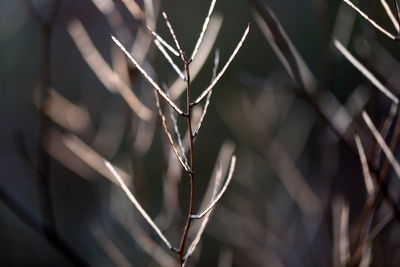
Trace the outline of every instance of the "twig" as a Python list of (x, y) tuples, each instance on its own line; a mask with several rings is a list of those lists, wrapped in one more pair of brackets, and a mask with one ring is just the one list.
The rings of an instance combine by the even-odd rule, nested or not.
[(189, 216), (193, 219), (200, 219), (210, 211), (217, 203), (223, 195), (225, 192), (232, 178), (236, 163), (236, 157), (237, 156), (233, 155), (231, 160), (229, 174), (228, 172), (228, 176), (221, 190), (218, 194), (208, 206), (207, 208), (206, 208), (201, 212), (197, 214), (193, 214)]
[(202, 30), (197, 41), (191, 56), (189, 61), (192, 62), (195, 57), (203, 40), (203, 39), (209, 23), (211, 15), (213, 11), (215, 6), (216, 0), (212, 0), (210, 6), (209, 10), (202, 27)]
[(186, 157), (181, 156), (178, 150), (177, 149), (172, 137), (172, 136), (169, 131), (166, 123), (166, 119), (161, 110), (161, 109), (157, 93), (155, 92), (154, 92), (156, 100), (156, 103), (160, 117), (161, 117), (163, 128), (173, 149), (179, 161), (186, 172), (191, 173), (192, 171), (187, 162)]
[(392, 1), (395, 3), (396, 7), (396, 18), (395, 16), (391, 10), (389, 6), (386, 1), (387, 0), (380, 0), (380, 1), (382, 5), (385, 10), (386, 13), (390, 19), (398, 34), (400, 30), (399, 23), (399, 22), (397, 10), (397, 0)]
[[(219, 15), (213, 15), (210, 20), (209, 26), (202, 43), (196, 56), (190, 64), (190, 72), (192, 81), (194, 80), (199, 72), (202, 68), (212, 49), (218, 35), (219, 31), (221, 27), (223, 18)], [(170, 94), (172, 100), (178, 99), (181, 94), (185, 91), (186, 86), (186, 82), (178, 78), (172, 84), (170, 87)]]
[(166, 95), (160, 87), (148, 74), (135, 60), (121, 43), (113, 36), (111, 36), (113, 41), (117, 44), (118, 47), (122, 50), (135, 66), (150, 83), (156, 90), (178, 114), (182, 115), (186, 115), (180, 108), (176, 106), (172, 100)]
[(365, 19), (374, 27), (382, 33), (384, 34), (391, 39), (396, 41), (399, 40), (399, 36), (397, 34), (396, 36), (390, 33), (381, 26), (378, 24), (362, 11), (351, 2), (352, 1), (346, 0), (342, 0), (347, 4), (363, 17)]
[[(220, 190), (222, 182), (222, 178), (226, 176), (229, 166), (230, 159), (233, 155), (234, 146), (227, 142), (223, 144), (220, 150), (216, 164), (212, 176), (215, 179), (210, 179), (209, 183), (208, 188), (204, 196), (202, 203), (199, 207), (207, 207), (209, 201), (214, 200)], [(204, 218), (201, 222), (199, 227), (193, 240), (189, 246), (184, 258), (185, 265), (189, 259), (196, 249), (201, 239), (203, 233), (207, 225), (209, 220), (213, 209), (206, 214)]]
[(169, 109), (170, 111), (170, 116), (173, 126), (174, 131), (177, 137), (178, 142), (178, 146), (180, 147), (182, 155), (186, 163), (188, 162), (185, 152), (186, 150), (185, 146), (183, 144), (181, 135), (178, 127), (177, 120), (175, 114), (171, 111), (173, 110)]
[[(207, 97), (206, 102), (204, 106), (203, 111), (200, 117), (200, 119), (194, 132), (194, 136), (197, 137), (203, 121), (205, 117), (208, 110), (209, 105), (212, 94), (212, 90), (208, 93)], [(214, 65), (212, 77), (211, 81), (213, 81), (215, 78), (217, 74), (217, 71), (219, 63), (219, 58), (220, 60), (219, 54), (219, 50), (217, 49), (215, 53), (214, 61)]]
[(161, 51), (164, 56), (182, 80), (186, 81), (186, 78), (183, 73), (179, 68), (173, 61), (171, 57), (169, 55), (165, 50), (159, 41), (156, 39), (154, 42), (159, 50)]
[(215, 78), (207, 88), (207, 89), (203, 91), (203, 92), (195, 101), (191, 103), (191, 106), (193, 106), (199, 103), (213, 88), (222, 76), (232, 61), (235, 57), (246, 38), (248, 34), (250, 28), (250, 24), (249, 24), (244, 32), (241, 39), (237, 45), (235, 49), (224, 66)]
[(177, 50), (178, 48), (179, 56), (181, 57), (182, 61), (185, 61), (185, 57), (183, 52), (181, 48), (178, 40), (171, 24), (166, 13), (167, 12), (162, 12), (163, 17), (166, 23), (171, 35), (172, 36), (175, 43)]
[(394, 156), (392, 152), (381, 135), (376, 128), (372, 121), (368, 115), (364, 110), (362, 114), (364, 120), (374, 137), (381, 147), (386, 156), (393, 168), (398, 178), (400, 179), (400, 166), (398, 162)]
[(373, 84), (386, 96), (396, 104), (400, 103), (399, 102), (399, 99), (384, 86), (373, 74), (369, 71), (356, 59), (351, 54), (339, 41), (335, 39), (334, 43), (336, 47), (352, 64), (355, 67)]
[(104, 161), (104, 162), (106, 166), (112, 173), (117, 180), (124, 192), (136, 208), (148, 223), (154, 230), (169, 249), (173, 249), (173, 248), (168, 240), (161, 231), (158, 227), (146, 212), (131, 192), (119, 174), (111, 163), (105, 160)]
[(368, 162), (359, 136), (356, 134), (354, 137), (356, 145), (359, 155), (360, 161), (362, 168), (364, 179), (364, 180), (369, 197), (372, 197), (375, 193), (375, 186), (368, 166)]
[(147, 26), (147, 27), (152, 34), (156, 39), (157, 40), (165, 47), (171, 52), (178, 57), (180, 56), (179, 52), (177, 51), (169, 44), (160, 36), (154, 31), (150, 28), (152, 27)]

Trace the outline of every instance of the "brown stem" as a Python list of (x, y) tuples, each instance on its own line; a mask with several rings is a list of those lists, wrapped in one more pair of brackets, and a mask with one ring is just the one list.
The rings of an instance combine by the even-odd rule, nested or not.
[(187, 125), (189, 133), (190, 147), (189, 146), (190, 162), (190, 166), (191, 172), (189, 173), (190, 183), (190, 200), (187, 218), (186, 224), (182, 236), (178, 252), (179, 262), (179, 266), (182, 266), (184, 263), (185, 245), (187, 241), (189, 231), (192, 221), (191, 215), (194, 213), (195, 191), (194, 153), (194, 137), (192, 127), (192, 106), (190, 105), (191, 101), (190, 92), (190, 81), (191, 83), (189, 67), (190, 61), (183, 55), (185, 71), (187, 79), (187, 101), (186, 105), (187, 109)]

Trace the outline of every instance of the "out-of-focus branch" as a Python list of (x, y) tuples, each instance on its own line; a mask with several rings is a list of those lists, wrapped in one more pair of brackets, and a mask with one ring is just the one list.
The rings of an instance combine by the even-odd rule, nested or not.
[(14, 195), (9, 192), (0, 184), (0, 198), (6, 206), (10, 208), (15, 215), (25, 223), (28, 225), (36, 232), (44, 238), (58, 251), (69, 261), (76, 266), (80, 266), (84, 267), (89, 265), (84, 258), (79, 255), (53, 228), (46, 223), (41, 221), (22, 204)]

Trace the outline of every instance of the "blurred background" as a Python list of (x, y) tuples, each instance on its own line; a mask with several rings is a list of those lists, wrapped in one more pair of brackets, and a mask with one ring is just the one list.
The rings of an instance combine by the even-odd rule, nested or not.
[[(250, 21), (250, 32), (245, 42), (226, 72), (214, 88), (207, 114), (195, 143), (196, 183), (195, 210), (201, 210), (212, 197), (207, 193), (219, 169), (226, 175), (232, 153), (237, 156), (237, 165), (228, 189), (213, 211), (201, 242), (187, 266), (398, 266), (400, 262), (397, 206), (399, 182), (367, 125), (363, 110), (367, 112), (396, 156), (398, 135), (397, 106), (371, 83), (371, 75), (396, 96), (399, 89), (398, 44), (380, 32), (342, 1), (330, 0), (218, 0), (197, 59), (192, 64), (192, 98), (200, 95), (212, 79), (215, 52), (220, 51), (219, 71), (229, 58)], [(210, 5), (209, 1), (157, 0), (26, 0), (15, 1), (0, 0), (0, 84), (2, 91), (0, 102), (0, 237), (0, 266), (176, 266), (176, 255), (168, 250), (130, 202), (103, 163), (103, 157), (116, 165), (137, 199), (172, 243), (178, 245), (186, 221), (189, 198), (189, 180), (173, 152), (160, 120), (152, 88), (112, 40), (114, 34), (133, 56), (182, 109), (186, 109), (184, 85), (155, 45), (146, 24), (173, 45), (173, 41), (160, 13), (166, 11), (184, 52), (190, 55), (200, 33)], [(396, 34), (395, 15), (391, 19), (385, 5), (395, 14), (394, 2), (364, 0), (353, 2), (391, 33)], [(337, 48), (337, 40), (371, 73), (368, 79)], [(370, 171), (363, 171), (354, 137), (360, 135)], [(186, 122), (179, 116), (177, 125), (186, 147)], [(192, 241), (200, 226), (195, 223), (189, 236)], [(171, 111), (161, 98), (161, 109), (168, 115)], [(173, 119), (166, 115), (169, 128), (173, 134)]]

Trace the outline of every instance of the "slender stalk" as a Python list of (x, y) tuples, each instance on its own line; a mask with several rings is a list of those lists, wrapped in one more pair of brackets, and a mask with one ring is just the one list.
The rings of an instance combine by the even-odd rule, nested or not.
[(194, 149), (194, 137), (192, 127), (192, 110), (193, 106), (190, 105), (191, 101), (191, 92), (190, 87), (191, 83), (189, 66), (190, 62), (185, 56), (183, 56), (185, 60), (184, 67), (187, 79), (187, 99), (186, 103), (187, 113), (188, 114), (187, 119), (187, 125), (189, 134), (190, 146), (189, 145), (190, 168), (193, 172), (189, 173), (190, 183), (190, 200), (187, 219), (183, 234), (182, 235), (178, 252), (179, 262), (180, 266), (183, 266), (184, 263), (185, 247), (187, 241), (188, 235), (192, 221), (193, 220), (191, 216), (194, 212), (195, 192), (195, 178), (194, 163), (195, 159), (194, 154), (195, 156)]

